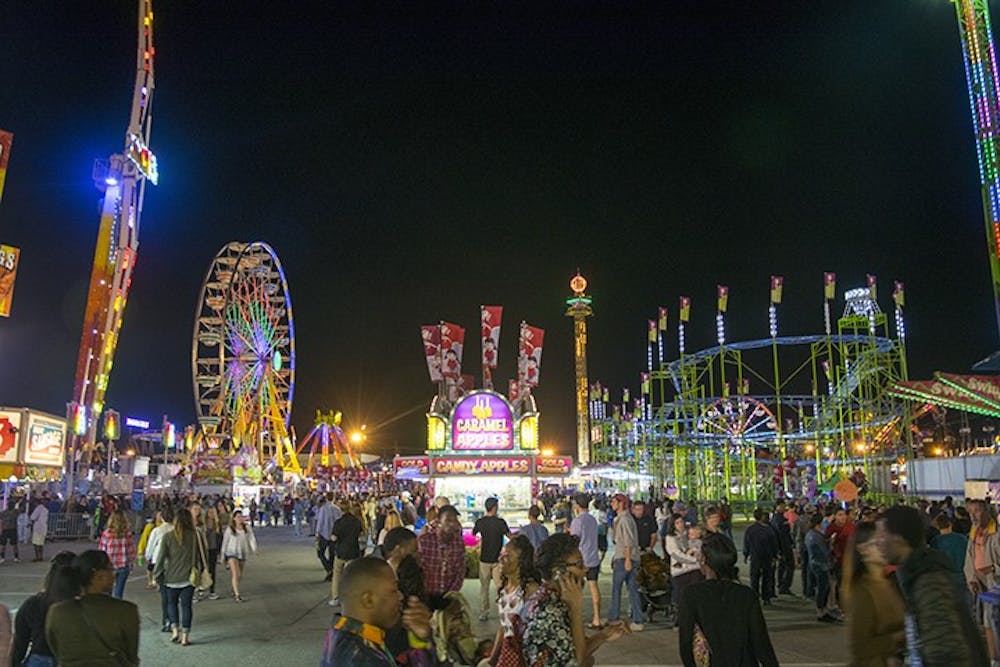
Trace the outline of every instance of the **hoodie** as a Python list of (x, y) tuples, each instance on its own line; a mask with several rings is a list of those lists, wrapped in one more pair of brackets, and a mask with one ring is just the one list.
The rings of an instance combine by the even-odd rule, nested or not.
[(923, 545), (914, 551), (898, 568), (897, 577), (907, 605), (905, 624), (907, 650), (910, 660), (909, 664), (924, 667), (951, 667), (957, 665), (976, 667), (989, 665), (985, 647), (951, 571), (948, 556)]

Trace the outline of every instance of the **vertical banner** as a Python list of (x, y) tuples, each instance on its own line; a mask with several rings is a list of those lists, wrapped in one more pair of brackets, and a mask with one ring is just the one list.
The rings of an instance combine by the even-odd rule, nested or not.
[(447, 379), (456, 380), (456, 385), (462, 376), (461, 368), (464, 344), (465, 328), (451, 323), (442, 322), (440, 326), (441, 341), (440, 346), (442, 357), (441, 373)]
[(0, 245), (0, 317), (10, 317), (13, 292), (19, 261), (20, 250), (16, 247), (5, 245)]
[(651, 343), (656, 343), (657, 339), (657, 322), (653, 320), (647, 320), (648, 342)]
[(524, 385), (529, 388), (538, 386), (543, 346), (544, 333), (543, 329), (522, 323), (521, 327), (519, 365), (521, 378)]
[(433, 382), (439, 382), (443, 381), (443, 376), (441, 370), (441, 329), (440, 325), (422, 325), (421, 329), (422, 341), (430, 379)]
[(783, 280), (783, 276), (771, 276), (770, 289), (770, 303), (776, 305), (781, 303), (782, 298)]
[(651, 377), (650, 373), (640, 373), (640, 380), (641, 394), (645, 396), (649, 396), (651, 392)]
[(0, 130), (0, 200), (2, 200), (6, 174), (9, 161), (9, 155), (12, 147), (13, 135), (12, 133), (4, 130)]
[(482, 305), (481, 310), (481, 333), (483, 378), (484, 388), (493, 389), (492, 370), (497, 369), (500, 332), (503, 306), (488, 306)]
[(832, 272), (824, 272), (824, 296), (826, 300), (834, 300), (836, 295), (836, 274)]
[(876, 276), (871, 274), (867, 274), (867, 283), (872, 300), (877, 301), (877, 281)]
[(904, 283), (899, 281), (895, 281), (894, 284), (893, 298), (897, 308), (902, 309), (905, 305), (905, 300)]
[(662, 306), (658, 308), (658, 328), (660, 332), (666, 331), (668, 323), (668, 313), (667, 308)]
[(683, 295), (679, 300), (679, 319), (681, 323), (685, 323), (689, 322), (690, 315), (691, 299)]
[(728, 286), (722, 285), (717, 285), (717, 308), (719, 313), (727, 313), (728, 303), (729, 290)]

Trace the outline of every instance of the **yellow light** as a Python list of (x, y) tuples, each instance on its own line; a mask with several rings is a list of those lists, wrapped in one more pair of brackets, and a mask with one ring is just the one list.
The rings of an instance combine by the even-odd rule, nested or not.
[(353, 431), (350, 437), (351, 442), (355, 444), (359, 444), (363, 439), (363, 434), (359, 431)]
[(804, 446), (805, 452), (810, 453), (812, 453), (815, 449), (813, 444), (809, 443), (808, 443)]
[(857, 443), (855, 446), (856, 451), (860, 452), (864, 452), (865, 451), (865, 447), (864, 443)]
[(537, 416), (527, 416), (522, 419), (520, 423), (520, 448), (523, 450), (533, 450), (538, 449), (538, 420)]
[(541, 450), (541, 452), (543, 456), (550, 457), (554, 455), (554, 450), (550, 447), (546, 447)]
[(933, 454), (936, 456), (941, 456), (943, 453), (943, 448), (941, 447), (935, 447), (933, 450)]
[(134, 456), (135, 452), (133, 449), (129, 449), (126, 453), (127, 456)]

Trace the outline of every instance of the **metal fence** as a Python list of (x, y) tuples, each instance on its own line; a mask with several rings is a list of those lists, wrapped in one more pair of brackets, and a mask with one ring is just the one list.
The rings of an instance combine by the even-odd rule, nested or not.
[(57, 512), (59, 513), (49, 513), (47, 539), (52, 540), (59, 540), (90, 539), (92, 524), (92, 516), (88, 514)]

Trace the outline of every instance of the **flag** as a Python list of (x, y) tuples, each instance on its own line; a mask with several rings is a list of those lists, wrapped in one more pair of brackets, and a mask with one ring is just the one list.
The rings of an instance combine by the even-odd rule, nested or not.
[(782, 299), (783, 277), (781, 276), (771, 276), (770, 291), (770, 300), (772, 304), (780, 304)]
[(13, 134), (4, 130), (0, 130), (0, 198), (2, 198), (6, 174), (13, 138)]
[(659, 307), (658, 312), (658, 328), (660, 331), (664, 331), (667, 329), (668, 319), (668, 312), (666, 307)]
[(651, 378), (650, 373), (645, 372), (640, 374), (641, 384), (641, 393), (644, 395), (649, 395), (651, 388)]
[(461, 369), (464, 344), (465, 328), (451, 323), (441, 322), (441, 353), (442, 357), (441, 368), (442, 375), (447, 379), (460, 380), (462, 374)]
[(493, 369), (497, 368), (497, 362), (502, 314), (503, 306), (481, 306), (481, 326), (482, 360), (482, 367)]
[(609, 397), (609, 391), (607, 387), (604, 387), (602, 391), (602, 400), (605, 404), (610, 402)]
[(691, 299), (685, 296), (681, 296), (679, 302), (679, 321), (685, 323), (689, 321), (690, 313)]
[(876, 276), (871, 274), (867, 274), (867, 282), (869, 290), (872, 300), (877, 300), (877, 285)]
[(629, 404), (630, 398), (630, 393), (628, 388), (627, 387), (623, 389), (623, 398), (622, 400), (623, 406), (627, 406)]
[(441, 342), (441, 329), (440, 325), (425, 325), (421, 327), (421, 332), (425, 356), (428, 368), (430, 378), (432, 382), (439, 382), (443, 381), (443, 376), (441, 370), (441, 354), (440, 350)]
[(648, 320), (648, 343), (656, 343), (657, 339), (657, 325), (656, 321), (652, 320)]
[(544, 330), (540, 328), (531, 326), (522, 322), (520, 338), (519, 371), (519, 376), (526, 387), (538, 387), (543, 346)]
[(722, 313), (726, 313), (728, 304), (729, 288), (723, 285), (717, 285), (717, 300), (718, 312)]
[(898, 308), (902, 309), (905, 305), (905, 300), (904, 283), (899, 281), (894, 281), (894, 287), (893, 298)]
[(834, 300), (836, 296), (836, 274), (832, 272), (824, 272), (824, 297), (828, 300)]

